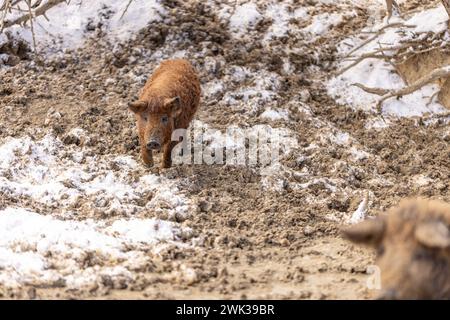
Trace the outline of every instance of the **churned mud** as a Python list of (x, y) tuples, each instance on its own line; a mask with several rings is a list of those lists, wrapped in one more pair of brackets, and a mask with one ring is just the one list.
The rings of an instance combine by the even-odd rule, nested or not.
[[(370, 299), (378, 293), (367, 286), (373, 255), (371, 251), (355, 247), (341, 238), (338, 228), (348, 222), (368, 194), (368, 215), (374, 215), (397, 203), (403, 197), (422, 196), (450, 201), (450, 132), (448, 122), (440, 118), (424, 121), (417, 117), (391, 117), (385, 122), (371, 109), (357, 109), (339, 103), (327, 93), (327, 82), (336, 70), (340, 58), (337, 45), (366, 26), (368, 18), (384, 16), (383, 6), (367, 1), (252, 1), (254, 7), (242, 1), (188, 1), (167, 0), (159, 2), (165, 9), (161, 16), (126, 40), (118, 41), (107, 36), (106, 23), (90, 24), (85, 33), (86, 43), (34, 61), (25, 57), (17, 65), (0, 68), (0, 219), (20, 215), (39, 224), (44, 216), (54, 228), (47, 235), (48, 245), (44, 247), (38, 233), (26, 233), (26, 226), (8, 229), (10, 240), (0, 240), (0, 249), (17, 262), (14, 266), (0, 256), (0, 296), (4, 298), (67, 298), (210, 299)], [(127, 110), (127, 103), (135, 99), (147, 78), (162, 59), (181, 56), (190, 60), (199, 72), (203, 93), (195, 122), (223, 132), (230, 126), (245, 128), (266, 125), (283, 133), (289, 141), (277, 165), (257, 166), (207, 164), (178, 165), (168, 169), (146, 168), (141, 164), (133, 114)], [(39, 265), (31, 271), (23, 266), (23, 252)], [(239, 17), (239, 9), (253, 12), (251, 22)], [(66, 230), (77, 230), (91, 242), (83, 242)], [(34, 236), (28, 240), (16, 235), (21, 232)]]

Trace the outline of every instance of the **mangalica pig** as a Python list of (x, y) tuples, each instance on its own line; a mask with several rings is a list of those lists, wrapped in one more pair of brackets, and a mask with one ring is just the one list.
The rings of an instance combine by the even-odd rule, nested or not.
[(129, 104), (129, 109), (135, 113), (140, 144), (142, 161), (148, 166), (153, 166), (153, 151), (163, 151), (162, 164), (163, 169), (171, 166), (172, 161), (171, 156), (172, 150), (177, 142), (171, 140), (172, 132), (177, 129), (187, 129), (199, 105), (201, 90), (198, 76), (192, 65), (187, 60), (181, 59), (163, 61), (150, 78), (145, 85), (138, 101), (133, 102)]
[(380, 298), (389, 299), (450, 299), (450, 204), (440, 201), (434, 201), (419, 199), (404, 200), (398, 207), (389, 210), (386, 214), (373, 219), (369, 219), (343, 230), (344, 236), (355, 243), (367, 244), (376, 249), (377, 255), (376, 263), (380, 269), (382, 293)]

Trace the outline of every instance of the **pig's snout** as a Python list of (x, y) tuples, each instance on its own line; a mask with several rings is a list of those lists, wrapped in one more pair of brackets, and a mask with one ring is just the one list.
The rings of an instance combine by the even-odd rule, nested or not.
[(161, 149), (161, 145), (159, 141), (157, 139), (153, 139), (149, 141), (146, 146), (147, 150), (159, 150)]

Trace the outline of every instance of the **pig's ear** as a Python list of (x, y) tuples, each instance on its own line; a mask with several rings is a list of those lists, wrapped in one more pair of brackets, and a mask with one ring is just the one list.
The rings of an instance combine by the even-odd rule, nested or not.
[(148, 102), (142, 101), (136, 101), (128, 104), (128, 107), (132, 112), (137, 113), (144, 111), (148, 106)]
[(380, 243), (385, 231), (385, 223), (384, 218), (380, 217), (374, 219), (369, 219), (361, 222), (355, 225), (348, 227), (342, 229), (342, 233), (344, 237), (353, 242), (362, 244), (373, 245), (375, 246)]
[(427, 247), (432, 248), (440, 248), (444, 249), (446, 248), (450, 248), (450, 233), (449, 229), (447, 225), (440, 221), (429, 221), (425, 222), (422, 222), (417, 225), (415, 232), (415, 236), (418, 242)]
[(165, 101), (165, 105), (170, 107), (171, 116), (175, 117), (179, 115), (181, 112), (182, 111), (181, 106), (181, 101), (179, 96), (176, 96), (176, 97), (168, 99)]

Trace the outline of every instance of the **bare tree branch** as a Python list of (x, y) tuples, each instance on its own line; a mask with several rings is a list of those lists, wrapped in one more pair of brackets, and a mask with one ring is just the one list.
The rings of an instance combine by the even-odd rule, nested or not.
[(30, 12), (15, 19), (10, 21), (11, 20), (4, 21), (2, 26), (2, 30), (17, 24), (22, 24), (33, 18), (37, 17), (46, 13), (46, 11), (55, 6), (63, 2), (65, 2), (65, 0), (48, 0), (47, 2), (41, 5), (37, 8), (34, 11), (34, 13), (30, 13)]
[(5, 0), (5, 1), (2, 6), (0, 10), (3, 10), (2, 14), (0, 18), (0, 33), (3, 31), (6, 17), (6, 15), (10, 9), (12, 5), (11, 2), (11, 0)]
[(5, 0), (4, 4), (0, 7), (0, 11), (3, 10), (5, 10), (6, 6), (8, 3), (9, 2), (11, 6), (11, 7), (16, 5), (20, 2), (24, 0), (15, 0), (11, 2), (11, 0)]
[(393, 4), (393, 0), (386, 0), (386, 4), (388, 16), (388, 18), (389, 20), (392, 16), (392, 10)]
[[(37, 53), (36, 37), (35, 36), (33, 18), (34, 16), (32, 10), (32, 5), (31, 0), (27, 0), (28, 10), (28, 12), (31, 18), (30, 21), (31, 30), (33, 43), (34, 52)], [(37, 1), (40, 3), (40, 0)]]
[(426, 85), (431, 83), (439, 79), (449, 77), (450, 75), (450, 65), (442, 68), (436, 69), (429, 74), (421, 78), (409, 86), (396, 90), (390, 90), (379, 88), (373, 88), (367, 87), (361, 84), (352, 84), (358, 87), (367, 92), (373, 94), (381, 95), (382, 97), (378, 102), (377, 106), (379, 114), (381, 111), (382, 103), (388, 99), (394, 97), (398, 97), (410, 94), (420, 89)]
[(386, 89), (369, 87), (363, 85), (359, 83), (353, 83), (352, 86), (354, 86), (358, 87), (363, 90), (369, 93), (379, 95), (383, 95), (387, 94), (390, 90)]
[(347, 53), (346, 57), (350, 56), (351, 55), (355, 52), (374, 40), (382, 34), (383, 34), (385, 30), (389, 28), (398, 27), (415, 28), (416, 26), (409, 25), (405, 25), (402, 23), (397, 22), (397, 23), (388, 24), (384, 26), (375, 32), (373, 32), (374, 34), (373, 36), (369, 38), (359, 45), (354, 48), (349, 52)]

